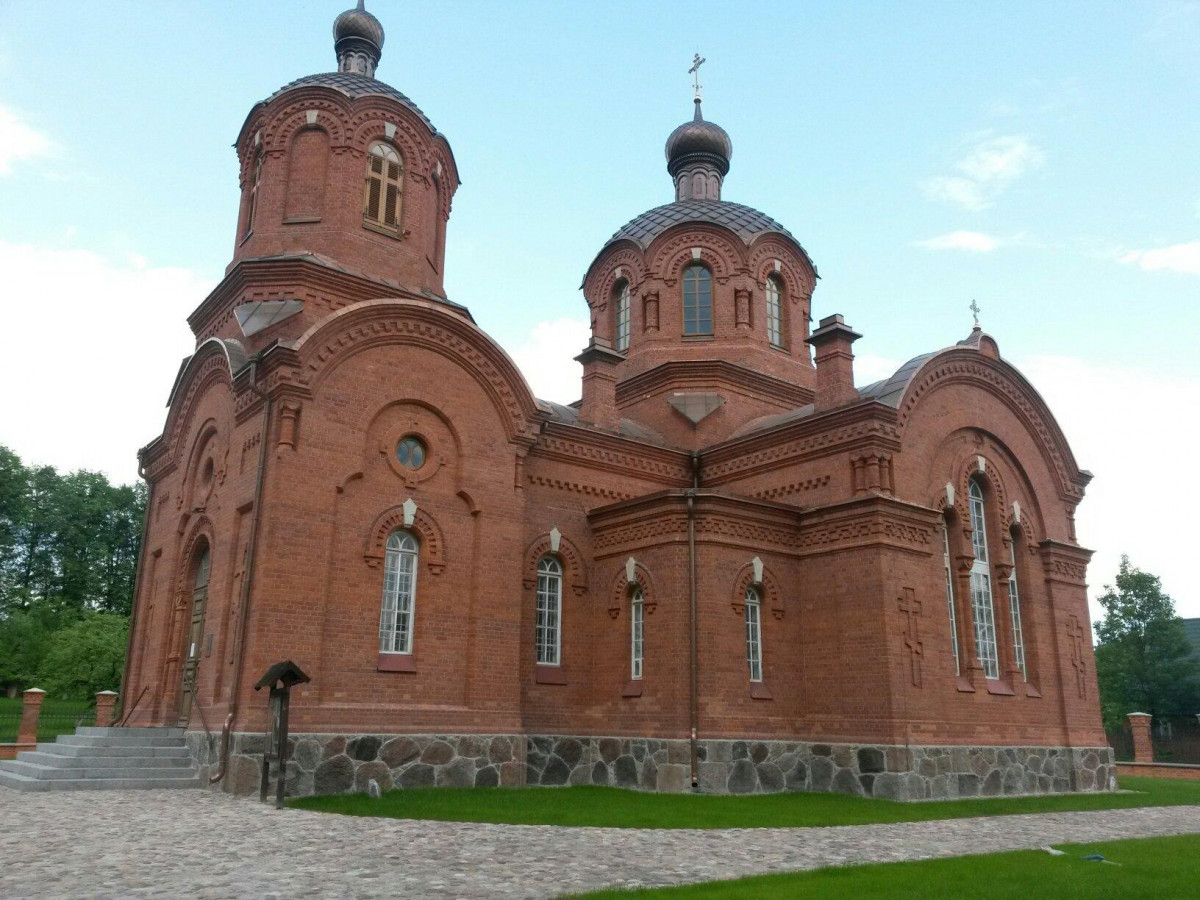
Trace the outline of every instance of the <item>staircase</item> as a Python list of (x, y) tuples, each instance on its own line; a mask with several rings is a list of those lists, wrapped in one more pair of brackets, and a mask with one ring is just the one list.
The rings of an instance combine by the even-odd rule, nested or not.
[(62, 735), (53, 743), (39, 743), (36, 750), (20, 752), (15, 760), (0, 761), (0, 785), (22, 791), (99, 790), (109, 789), (196, 788), (204, 786), (187, 749), (182, 728), (148, 727), (79, 727), (74, 735)]

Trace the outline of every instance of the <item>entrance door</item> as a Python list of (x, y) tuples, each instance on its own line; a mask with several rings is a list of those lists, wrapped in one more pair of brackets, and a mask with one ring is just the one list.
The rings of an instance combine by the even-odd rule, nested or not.
[(186, 727), (189, 721), (201, 652), (204, 616), (208, 590), (210, 559), (209, 551), (207, 547), (202, 552), (196, 566), (191, 613), (183, 671), (182, 693), (178, 725)]

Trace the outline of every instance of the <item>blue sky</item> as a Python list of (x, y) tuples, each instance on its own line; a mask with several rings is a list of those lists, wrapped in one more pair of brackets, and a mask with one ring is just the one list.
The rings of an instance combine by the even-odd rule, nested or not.
[[(822, 277), (813, 301), (815, 317), (840, 311), (865, 337), (856, 346), (860, 384), (873, 380), (912, 355), (953, 342), (969, 331), (971, 298), (981, 305), (983, 325), (1048, 398), (1083, 465), (1098, 475), (1080, 511), (1081, 541), (1098, 549), (1093, 586), (1112, 578), (1120, 551), (1160, 575), (1184, 612), (1200, 616), (1200, 588), (1189, 564), (1196, 478), (1174, 474), (1197, 430), (1179, 414), (1196, 408), (1195, 346), (1200, 329), (1200, 3), (679, 3), (557, 4), (441, 3), (434, 8), (370, 0), (388, 35), (378, 76), (411, 96), (450, 139), (463, 177), (448, 232), (447, 291), (515, 356), (541, 397), (574, 400), (586, 314), (577, 285), (606, 238), (636, 213), (672, 199), (661, 146), (670, 130), (691, 114), (689, 60), (701, 52), (706, 116), (729, 130), (735, 149), (723, 196), (762, 209), (786, 225), (813, 256)], [(7, 340), (1, 367), (0, 440), (31, 461), (103, 469), (122, 481), (135, 478), (134, 452), (161, 427), (166, 391), (191, 342), (183, 318), (219, 280), (232, 252), (238, 188), (232, 141), (252, 104), (298, 76), (334, 68), (330, 27), (340, 2), (79, 3), (0, 0), (0, 301)], [(43, 373), (50, 338), (57, 354), (71, 361), (67, 377)], [(44, 416), (55, 405), (77, 410), (65, 425)]]

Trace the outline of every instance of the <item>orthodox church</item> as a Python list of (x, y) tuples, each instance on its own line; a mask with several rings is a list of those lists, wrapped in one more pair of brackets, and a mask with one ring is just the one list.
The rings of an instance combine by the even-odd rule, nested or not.
[(376, 78), (385, 29), (360, 3), (334, 22), (337, 71), (294, 80), (252, 107), (236, 140), (241, 195), (233, 257), (224, 278), (188, 319), (197, 341), (171, 389), (165, 431), (140, 452), (150, 497), (124, 686), (125, 724), (184, 726), (196, 760), (218, 788), (240, 793), (257, 789), (267, 704), (253, 684), (271, 664), (289, 658), (312, 679), (292, 692), (287, 789), (298, 794), (363, 790), (365, 786), (606, 784), (662, 791), (835, 791), (902, 799), (1111, 789), (1113, 768), (1100, 717), (1084, 580), (1090, 552), (1077, 545), (1073, 521), (1087, 481), (1042, 397), (978, 327), (957, 344), (917, 356), (881, 383), (855, 386), (853, 344), (860, 336), (836, 313), (809, 324), (818, 270), (796, 237), (771, 216), (725, 198), (733, 142), (700, 107), (665, 142), (672, 197), (621, 226), (587, 266), (581, 289), (592, 319), (579, 401), (566, 406), (537, 399), (508, 355), (443, 288), (447, 225), (461, 176), (450, 143), (410, 98)]

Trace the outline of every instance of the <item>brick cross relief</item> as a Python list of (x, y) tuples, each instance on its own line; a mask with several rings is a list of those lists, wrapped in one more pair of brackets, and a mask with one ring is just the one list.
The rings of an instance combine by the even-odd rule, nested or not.
[(1083, 645), (1084, 633), (1077, 616), (1071, 615), (1069, 619), (1066, 630), (1071, 649), (1071, 664), (1075, 670), (1079, 698), (1086, 698), (1086, 665), (1084, 661), (1084, 652)]
[(921, 601), (916, 599), (914, 589), (905, 587), (898, 601), (900, 611), (906, 615), (904, 642), (910, 657), (911, 679), (913, 685), (921, 688), (922, 680), (921, 670), (922, 644), (919, 635), (919, 621), (922, 606)]

